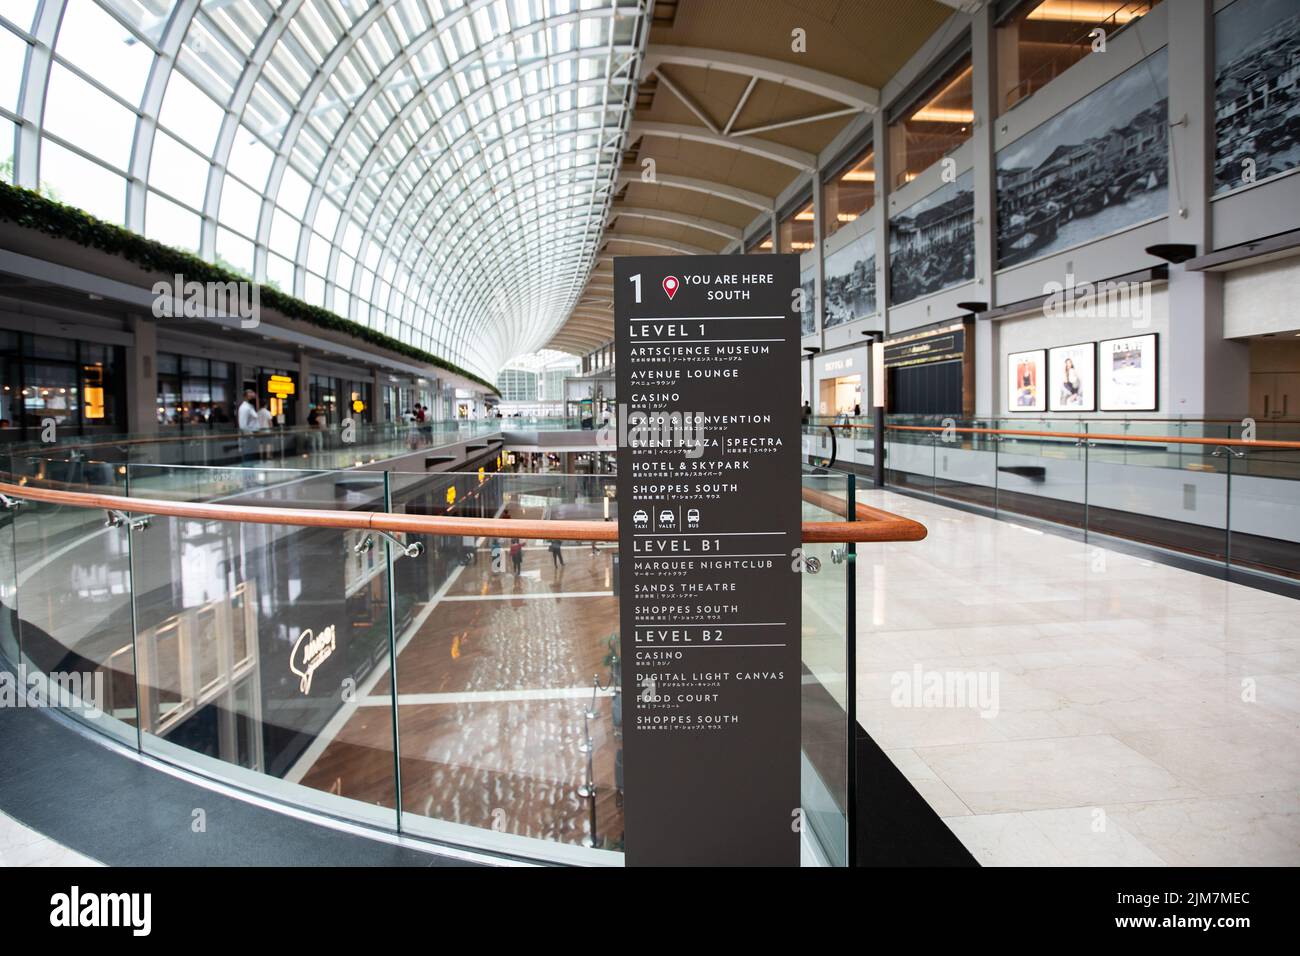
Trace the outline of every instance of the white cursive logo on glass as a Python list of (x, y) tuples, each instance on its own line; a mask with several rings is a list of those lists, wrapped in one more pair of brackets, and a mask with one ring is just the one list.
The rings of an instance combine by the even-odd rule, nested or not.
[(335, 626), (330, 625), (314, 636), (312, 629), (305, 629), (299, 635), (290, 654), (290, 670), (300, 677), (299, 688), (304, 695), (310, 692), (314, 672), (332, 655), (336, 646)]

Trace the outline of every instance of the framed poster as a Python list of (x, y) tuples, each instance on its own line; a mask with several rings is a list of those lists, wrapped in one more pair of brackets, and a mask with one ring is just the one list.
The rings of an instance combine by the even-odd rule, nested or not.
[(1034, 350), (1007, 354), (1008, 385), (1007, 406), (1009, 412), (1043, 412), (1046, 408), (1046, 350)]
[(1158, 368), (1157, 333), (1100, 341), (1098, 347), (1099, 409), (1103, 411), (1153, 411), (1157, 409), (1157, 376)]
[(1050, 349), (1048, 361), (1049, 409), (1054, 412), (1096, 411), (1096, 369), (1095, 365), (1096, 343), (1089, 342)]

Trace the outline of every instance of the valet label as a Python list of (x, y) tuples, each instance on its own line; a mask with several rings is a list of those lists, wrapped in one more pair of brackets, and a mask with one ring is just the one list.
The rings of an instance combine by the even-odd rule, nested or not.
[(628, 865), (799, 865), (801, 574), (797, 573), (801, 518), (799, 370), (798, 256), (619, 257), (614, 260), (620, 574), (625, 850)]

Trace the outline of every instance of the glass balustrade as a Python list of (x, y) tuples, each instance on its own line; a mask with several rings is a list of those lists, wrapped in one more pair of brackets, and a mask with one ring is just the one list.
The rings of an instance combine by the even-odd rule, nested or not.
[[(0, 595), (5, 605), (0, 650), (9, 661), (49, 675), (86, 674), (67, 701), (78, 720), (155, 758), (296, 806), (419, 837), (547, 861), (621, 865), (623, 846), (622, 704), (617, 543), (518, 536), (397, 534), (331, 525), (351, 513), (610, 523), (618, 516), (613, 476), (485, 473), (416, 473), (76, 459), (18, 454), (8, 458), (10, 485), (149, 498), (159, 502), (277, 509), (276, 523), (117, 513), (21, 498), (0, 512)], [(836, 866), (848, 861), (852, 802), (852, 547), (809, 543), (790, 565), (803, 568), (803, 828), (816, 855)], [(853, 514), (853, 478), (821, 471), (804, 476), (804, 520), (843, 522)]]
[[(886, 485), (1008, 517), (1027, 517), (1069, 527), (1093, 536), (1140, 542), (1179, 557), (1296, 580), (1300, 574), (1300, 426), (1288, 422), (1210, 421), (1144, 419), (1002, 418), (963, 420), (916, 416), (888, 416), (886, 436)], [(813, 446), (821, 462), (826, 463), (826, 446)], [(815, 429), (807, 426), (806, 448)], [(856, 462), (861, 471), (871, 464)]]

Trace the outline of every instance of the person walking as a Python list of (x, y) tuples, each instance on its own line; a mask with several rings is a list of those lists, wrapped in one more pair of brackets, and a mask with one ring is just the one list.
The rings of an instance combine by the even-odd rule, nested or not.
[(563, 567), (565, 563), (562, 552), (562, 543), (558, 540), (552, 540), (549, 545), (549, 550), (553, 559), (553, 568), (557, 569)]
[(272, 457), (274, 437), (272, 433), (273, 418), (268, 406), (261, 404), (257, 412), (260, 449), (260, 455), (263, 460), (269, 461)]
[(256, 456), (256, 435), (259, 425), (259, 420), (256, 406), (257, 398), (256, 394), (252, 389), (244, 391), (244, 399), (237, 411), (237, 419), (239, 435), (239, 445), (242, 464), (250, 464)]
[(514, 576), (517, 578), (521, 575), (522, 570), (523, 552), (523, 546), (519, 539), (513, 539), (509, 551)]

